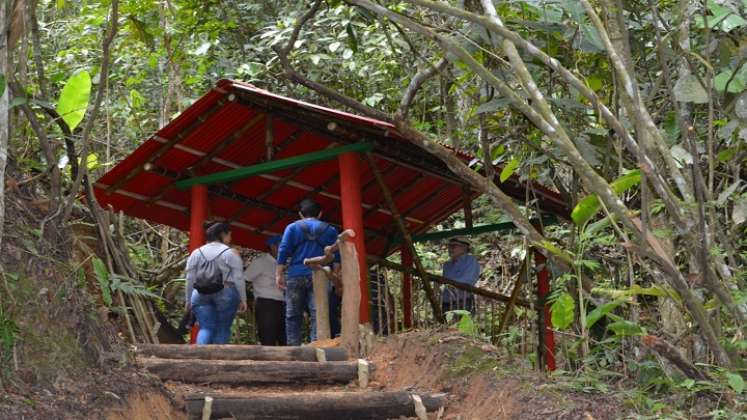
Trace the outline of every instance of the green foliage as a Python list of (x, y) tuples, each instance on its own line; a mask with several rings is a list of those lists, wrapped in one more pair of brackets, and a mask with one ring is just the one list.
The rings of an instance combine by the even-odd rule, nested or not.
[(593, 328), (594, 324), (611, 311), (622, 304), (626, 303), (627, 299), (619, 299), (609, 302), (597, 307), (586, 315), (586, 328)]
[(729, 386), (733, 389), (735, 393), (740, 394), (744, 391), (745, 387), (745, 382), (742, 376), (738, 374), (734, 373), (727, 373), (726, 375)]
[(112, 306), (112, 300), (110, 286), (110, 280), (109, 273), (104, 263), (98, 258), (94, 258), (92, 263), (95, 275), (98, 281), (102, 295), (102, 299), (107, 306)]
[(509, 163), (504, 166), (500, 174), (500, 182), (504, 182), (513, 175), (516, 169), (518, 169), (521, 163), (521, 161), (514, 156)]
[(620, 336), (640, 336), (648, 334), (644, 328), (637, 324), (623, 319), (620, 319), (616, 321), (607, 325), (607, 328), (611, 331)]
[(113, 275), (111, 281), (110, 287), (113, 292), (121, 291), (123, 293), (127, 295), (135, 295), (145, 297), (152, 299), (160, 300), (162, 298), (153, 292), (146, 286), (135, 281), (119, 275)]
[(573, 298), (570, 294), (563, 292), (556, 300), (551, 307), (552, 314), (551, 319), (553, 327), (561, 330), (569, 327), (572, 323), (574, 319), (575, 303)]
[[(571, 217), (576, 225), (581, 226), (591, 219), (601, 208), (600, 202), (596, 194), (592, 194), (582, 199), (572, 211)], [(640, 170), (633, 170), (613, 181), (610, 185), (615, 193), (619, 195), (636, 186), (640, 183), (641, 175)]]
[[(0, 303), (0, 379), (6, 377), (10, 372), (12, 364), (13, 352), (19, 331), (17, 324), (11, 319)], [(0, 385), (4, 382), (0, 381)]]
[(69, 78), (65, 84), (61, 92), (56, 109), (58, 113), (67, 124), (70, 130), (74, 130), (80, 123), (83, 120), (89, 100), (91, 89), (91, 77), (87, 71), (80, 71)]
[(457, 316), (459, 320), (457, 324), (457, 329), (462, 333), (468, 335), (475, 335), (479, 332), (472, 317), (470, 312), (465, 310), (453, 310), (445, 313), (446, 319), (448, 323), (452, 323)]

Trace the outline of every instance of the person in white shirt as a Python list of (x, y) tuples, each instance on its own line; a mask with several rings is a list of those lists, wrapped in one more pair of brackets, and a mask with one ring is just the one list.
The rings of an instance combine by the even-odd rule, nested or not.
[(252, 261), (244, 274), (245, 279), (253, 284), (255, 303), (255, 316), (259, 340), (262, 345), (275, 346), (286, 346), (285, 317), (285, 307), (283, 290), (276, 286), (275, 275), (277, 264), (276, 260), (281, 236), (272, 236), (266, 242), (269, 248), (269, 253), (263, 253)]

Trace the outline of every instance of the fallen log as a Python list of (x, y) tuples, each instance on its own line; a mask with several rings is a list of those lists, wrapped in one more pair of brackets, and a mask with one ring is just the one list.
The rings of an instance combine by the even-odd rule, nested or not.
[[(135, 354), (140, 357), (154, 357), (166, 359), (191, 359), (214, 360), (244, 360), (267, 361), (317, 361), (316, 349), (311, 347), (301, 347), (291, 346), (287, 347), (271, 346), (239, 345), (164, 345), (138, 344), (135, 348)], [(347, 350), (341, 348), (323, 348), (325, 355), (326, 361), (347, 361)]]
[[(213, 398), (212, 407), (212, 418), (227, 418), (260, 420), (283, 419), (324, 420), (330, 419), (341, 420), (356, 419), (371, 420), (386, 419), (416, 416), (415, 404), (411, 393), (402, 392), (318, 392), (279, 394), (261, 394), (231, 395), (209, 394)], [(187, 412), (190, 419), (200, 419), (206, 394), (187, 394), (184, 398)], [(427, 411), (436, 411), (446, 403), (445, 394), (418, 394)]]
[(670, 362), (689, 378), (694, 380), (707, 381), (712, 379), (704, 372), (700, 370), (683, 356), (678, 348), (658, 337), (650, 335), (646, 335), (641, 338), (641, 342), (655, 351)]
[(167, 359), (153, 358), (143, 358), (138, 361), (143, 367), (163, 380), (168, 380), (202, 384), (211, 383), (242, 385), (273, 384), (317, 384), (348, 383), (358, 378), (358, 362), (309, 362), (287, 361), (243, 361)]

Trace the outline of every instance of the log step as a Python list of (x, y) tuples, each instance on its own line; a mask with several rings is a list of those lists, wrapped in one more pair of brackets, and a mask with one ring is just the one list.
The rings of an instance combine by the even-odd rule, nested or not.
[[(190, 419), (201, 419), (205, 397), (209, 395), (213, 398), (210, 418), (258, 419), (349, 420), (365, 420), (394, 419), (402, 417), (416, 417), (415, 402), (411, 393), (402, 391), (398, 392), (314, 392), (271, 394), (224, 395), (220, 394), (189, 394), (184, 397), (187, 412)], [(436, 411), (446, 403), (446, 394), (418, 394), (427, 411)]]
[[(135, 353), (140, 357), (155, 357), (167, 359), (192, 359), (215, 360), (245, 360), (268, 361), (317, 361), (317, 349), (309, 346), (299, 347), (293, 346), (279, 347), (252, 345), (172, 345), (138, 344), (135, 349)], [(326, 356), (326, 361), (344, 361), (348, 359), (346, 349), (341, 348), (322, 348)]]
[(348, 383), (358, 378), (358, 362), (312, 362), (290, 361), (240, 361), (218, 360), (181, 359), (141, 358), (137, 359), (143, 367), (163, 380), (170, 380), (198, 384), (213, 383), (238, 385), (283, 384), (301, 385), (310, 384), (335, 384)]

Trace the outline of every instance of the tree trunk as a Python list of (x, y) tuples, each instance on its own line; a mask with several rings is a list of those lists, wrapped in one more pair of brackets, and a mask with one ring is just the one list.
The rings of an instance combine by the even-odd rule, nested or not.
[(328, 362), (264, 361), (183, 360), (169, 359), (145, 358), (139, 359), (139, 363), (149, 371), (163, 380), (169, 380), (187, 383), (214, 383), (238, 385), (281, 384), (330, 384), (334, 383), (343, 384), (358, 379), (358, 362)]
[[(413, 396), (407, 392), (321, 392), (278, 394), (258, 394), (229, 396), (225, 395), (213, 395), (212, 418), (259, 419), (289, 419), (322, 420), (330, 419), (341, 420), (364, 420), (402, 418), (411, 418), (416, 416)], [(187, 394), (184, 398), (187, 412), (190, 419), (200, 419), (206, 395), (196, 394)], [(444, 394), (429, 395), (425, 394), (418, 394), (427, 411), (436, 411), (447, 401)]]
[(4, 79), (0, 88), (3, 92), (0, 96), (0, 247), (2, 246), (2, 242), (4, 230), (5, 212), (5, 172), (7, 164), (7, 152), (9, 133), (9, 90), (8, 86), (9, 70), (9, 46), (8, 42), (9, 24), (9, 4), (8, 0), (0, 0), (0, 34), (0, 73)]

